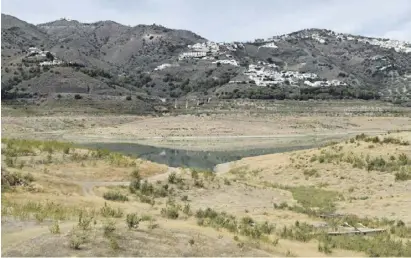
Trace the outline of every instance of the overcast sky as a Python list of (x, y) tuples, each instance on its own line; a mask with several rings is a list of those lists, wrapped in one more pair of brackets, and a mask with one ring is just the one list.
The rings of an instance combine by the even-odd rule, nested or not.
[(149, 24), (157, 23), (167, 27), (190, 30), (210, 40), (217, 41), (239, 41), (270, 37), (275, 35), (287, 33), (306, 28), (322, 28), (349, 33), (411, 41), (411, 0), (247, 0), (1, 0), (1, 12), (15, 16), (23, 20), (36, 24), (55, 20), (64, 17), (84, 22), (93, 22), (103, 20), (112, 20), (126, 25)]

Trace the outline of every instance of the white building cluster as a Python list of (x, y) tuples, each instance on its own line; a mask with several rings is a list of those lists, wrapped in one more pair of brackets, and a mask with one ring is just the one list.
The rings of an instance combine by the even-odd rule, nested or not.
[[(49, 51), (44, 51), (34, 47), (29, 47), (27, 55), (22, 59), (26, 62), (30, 62), (39, 63), (40, 66), (55, 66), (63, 64), (63, 62), (62, 61), (57, 59), (55, 53), (53, 53)], [(51, 54), (52, 58), (49, 58)]]
[(219, 60), (217, 61), (211, 62), (215, 64), (217, 63), (231, 65), (235, 66), (239, 66), (238, 62), (235, 60)]
[(310, 73), (302, 73), (295, 71), (276, 71), (275, 67), (271, 67), (259, 65), (255, 65), (251, 64), (248, 69), (244, 74), (248, 76), (249, 79), (254, 81), (257, 86), (269, 86), (283, 84), (287, 81), (291, 85), (295, 85), (301, 82), (308, 86), (316, 87), (325, 86), (333, 86), (346, 85), (346, 84), (337, 80), (328, 81), (320, 80), (316, 74)]
[(41, 66), (55, 66), (62, 65), (63, 63), (62, 61), (55, 59), (52, 61), (45, 61), (38, 64)]
[(209, 60), (215, 59), (214, 57), (218, 56), (218, 55), (226, 53), (228, 51), (236, 51), (236, 50), (244, 47), (245, 46), (241, 43), (218, 43), (210, 41), (209, 41), (201, 43), (197, 43), (193, 45), (188, 45), (188, 47), (191, 51), (180, 54), (179, 58), (180, 60), (185, 59), (195, 59), (193, 58), (200, 59), (198, 58), (205, 59), (211, 59)]
[(217, 53), (219, 50), (219, 46), (217, 43), (209, 41), (201, 43), (197, 43), (193, 45), (188, 45), (188, 48), (194, 51), (201, 52), (208, 52)]
[(158, 66), (153, 70), (156, 71), (162, 70), (167, 68), (172, 67), (178, 66), (178, 64), (174, 64), (164, 63), (166, 64), (162, 64)]
[(315, 40), (322, 44), (326, 43), (326, 40), (324, 36), (333, 37), (340, 40), (344, 40), (353, 41), (357, 40), (360, 42), (367, 43), (378, 46), (384, 48), (392, 48), (399, 52), (411, 53), (411, 42), (384, 39), (374, 38), (369, 38), (357, 36), (349, 35), (351, 34), (338, 33), (328, 30), (321, 30), (321, 34), (323, 34), (323, 36), (320, 35), (319, 30), (314, 30), (306, 29), (308, 30), (303, 30), (296, 33), (286, 34), (278, 36), (271, 37), (266, 39), (258, 39), (254, 40), (254, 43), (266, 43), (260, 47), (273, 47), (276, 45), (274, 43), (282, 40), (293, 39), (308, 39), (310, 38)]
[(274, 42), (270, 42), (270, 43), (265, 44), (259, 47), (260, 48), (278, 48), (278, 47)]
[(374, 38), (358, 38), (358, 41), (366, 43), (384, 48), (394, 48), (395, 51), (400, 52), (411, 53), (411, 43), (407, 42), (404, 42), (396, 40), (386, 40)]
[[(34, 47), (30, 47), (28, 50), (28, 52), (24, 59), (25, 61), (30, 62), (38, 62), (45, 61), (49, 58), (47, 58), (47, 53), (50, 51), (43, 51), (39, 49)], [(55, 56), (54, 53), (50, 53), (54, 56)]]
[(202, 58), (207, 56), (207, 52), (201, 51), (197, 52), (185, 52), (181, 54), (180, 53), (179, 59), (181, 60), (185, 59)]

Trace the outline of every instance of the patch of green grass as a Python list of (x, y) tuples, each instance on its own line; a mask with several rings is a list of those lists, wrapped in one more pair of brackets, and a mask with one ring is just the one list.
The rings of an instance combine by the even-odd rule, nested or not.
[(93, 214), (96, 212), (92, 209), (87, 209), (83, 207), (70, 207), (50, 201), (37, 202), (31, 201), (24, 202), (22, 203), (3, 198), (2, 201), (2, 216), (9, 216), (18, 218), (22, 220), (28, 220), (34, 218), (41, 222), (45, 219), (60, 220), (65, 220), (77, 217), (82, 213), (87, 214)]
[(66, 151), (68, 147), (69, 149), (73, 147), (72, 143), (63, 142), (55, 141), (42, 141), (38, 140), (20, 139), (12, 139), (2, 138), (2, 143), (6, 144), (6, 148), (4, 154), (7, 156), (14, 156), (12, 157), (35, 155), (37, 151), (43, 151), (47, 152), (51, 154), (55, 151)]
[(383, 137), (382, 140), (380, 136), (369, 137), (363, 133), (361, 134), (356, 136), (354, 140), (369, 142), (377, 143), (382, 144), (390, 144), (401, 145), (406, 146), (410, 144), (408, 141), (403, 141), (399, 139), (392, 137)]
[(404, 241), (396, 239), (387, 233), (384, 233), (374, 236), (367, 237), (363, 236), (338, 236), (332, 237), (326, 236), (322, 237), (321, 241), (328, 246), (332, 248), (336, 248), (356, 251), (359, 252), (364, 252), (371, 257), (407, 257), (411, 256), (411, 241)]
[(277, 188), (281, 188), (285, 190), (291, 191), (294, 199), (305, 208), (317, 208), (322, 211), (330, 212), (335, 211), (335, 202), (341, 199), (342, 197), (340, 194), (334, 191), (326, 190), (309, 186), (301, 186), (293, 187), (281, 186), (277, 186)]

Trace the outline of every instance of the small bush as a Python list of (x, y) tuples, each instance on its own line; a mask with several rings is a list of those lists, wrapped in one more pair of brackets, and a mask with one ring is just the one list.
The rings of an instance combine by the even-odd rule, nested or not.
[(315, 169), (307, 169), (305, 170), (304, 170), (303, 174), (306, 176), (310, 177), (315, 176), (319, 176), (318, 171)]
[(164, 217), (171, 219), (177, 219), (179, 216), (179, 210), (177, 206), (172, 205), (162, 209), (161, 211), (161, 215)]
[(17, 172), (10, 172), (3, 168), (1, 170), (1, 178), (2, 190), (4, 190), (17, 187), (18, 186), (29, 186), (34, 180), (34, 179), (33, 175), (29, 173), (25, 174), (24, 174)]
[(151, 221), (153, 218), (149, 215), (145, 214), (144, 216), (143, 214), (140, 220), (143, 221)]
[(149, 197), (151, 196), (147, 196), (145, 195), (140, 194), (138, 195), (140, 200), (142, 203), (146, 203), (151, 205), (154, 206), (155, 204), (155, 200), (153, 196)]
[(109, 220), (105, 222), (103, 226), (103, 230), (105, 238), (106, 237), (111, 237), (114, 232), (116, 228), (115, 223), (114, 221), (110, 220)]
[(404, 181), (411, 180), (411, 173), (406, 171), (407, 170), (401, 170), (400, 172), (396, 172), (395, 175), (395, 180), (398, 181)]
[(199, 188), (204, 188), (204, 184), (202, 180), (195, 180), (194, 182), (194, 186), (198, 187)]
[(104, 217), (107, 217), (120, 218), (124, 215), (123, 211), (119, 208), (117, 210), (113, 208), (112, 208), (105, 203), (104, 208), (103, 206), (100, 210), (100, 214)]
[(224, 184), (227, 185), (231, 185), (231, 183), (229, 179), (225, 178), (224, 179)]
[(93, 217), (91, 216), (86, 216), (82, 211), (79, 215), (78, 223), (78, 227), (83, 230), (89, 230), (91, 227), (91, 222), (93, 221)]
[(107, 200), (116, 201), (124, 202), (129, 200), (127, 196), (124, 195), (119, 192), (115, 191), (110, 191), (103, 194), (103, 198)]
[(119, 243), (118, 242), (116, 238), (112, 236), (109, 238), (110, 248), (115, 251), (116, 251), (120, 249)]
[(187, 203), (187, 204), (184, 205), (183, 209), (183, 213), (189, 216), (193, 215), (192, 214), (190, 206), (191, 205)]
[(75, 94), (74, 98), (77, 100), (84, 98), (79, 94)]
[(136, 213), (129, 213), (131, 214), (127, 214), (126, 219), (126, 223), (129, 229), (136, 228), (138, 228), (139, 223), (141, 219), (139, 219)]
[(168, 182), (171, 184), (175, 184), (177, 181), (177, 176), (175, 172), (172, 172), (168, 177)]
[(69, 243), (70, 248), (77, 250), (79, 250), (81, 246), (82, 245), (88, 242), (88, 235), (83, 231), (75, 229), (73, 229), (70, 236)]
[(50, 233), (55, 234), (60, 234), (60, 229), (58, 221), (54, 221), (52, 225), (49, 226)]

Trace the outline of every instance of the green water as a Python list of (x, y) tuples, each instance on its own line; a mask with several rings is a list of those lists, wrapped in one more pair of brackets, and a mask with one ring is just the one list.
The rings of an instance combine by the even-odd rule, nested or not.
[(173, 167), (186, 167), (204, 169), (209, 169), (211, 170), (218, 164), (234, 161), (246, 157), (285, 152), (303, 149), (307, 149), (315, 146), (302, 146), (282, 147), (278, 147), (254, 149), (234, 151), (195, 151), (166, 148), (161, 148), (145, 145), (126, 143), (90, 143), (88, 144), (82, 144), (82, 146), (94, 148), (99, 148), (134, 156), (135, 156), (158, 163), (167, 165)]

